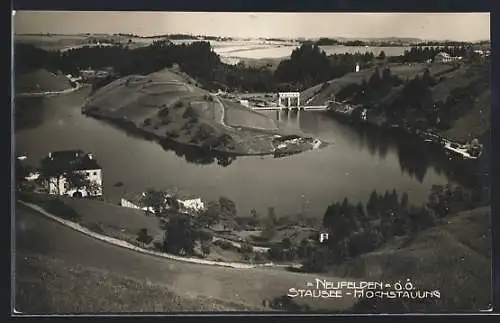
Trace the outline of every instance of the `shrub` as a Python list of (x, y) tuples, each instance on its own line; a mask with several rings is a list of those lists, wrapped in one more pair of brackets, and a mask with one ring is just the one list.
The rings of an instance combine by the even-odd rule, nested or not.
[(232, 250), (236, 249), (233, 245), (233, 244), (228, 241), (222, 240), (217, 240), (213, 242), (213, 245), (219, 246), (221, 248), (225, 250), (229, 250), (234, 249)]
[(147, 245), (148, 244), (152, 242), (153, 238), (153, 237), (148, 234), (147, 228), (142, 228), (138, 233), (136, 240), (139, 242), (140, 242)]
[(148, 126), (151, 125), (152, 121), (150, 118), (146, 118), (143, 123), (144, 126)]
[(190, 104), (186, 109), (183, 115), (183, 117), (187, 119), (191, 119), (195, 117), (197, 117), (196, 111), (194, 109)]
[(160, 241), (154, 241), (153, 244), (154, 249), (158, 251), (163, 251), (164, 249), (163, 243)]
[(168, 116), (170, 112), (171, 111), (167, 108), (164, 108), (160, 110), (157, 115), (162, 118)]
[(166, 117), (162, 119), (161, 124), (164, 125), (168, 125), (172, 120), (168, 117)]
[(173, 138), (177, 138), (179, 137), (179, 133), (176, 131), (167, 131), (166, 134), (169, 137)]

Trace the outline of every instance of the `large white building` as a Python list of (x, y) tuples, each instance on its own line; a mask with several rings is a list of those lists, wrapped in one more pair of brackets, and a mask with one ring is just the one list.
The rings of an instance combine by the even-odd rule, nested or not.
[[(49, 178), (47, 185), (49, 194), (64, 195), (75, 197), (98, 196), (102, 196), (103, 191), (102, 188), (102, 169), (94, 158), (92, 154), (87, 154), (80, 150), (68, 151), (51, 152), (42, 162), (42, 168), (46, 168), (60, 175)], [(66, 179), (73, 173), (80, 173), (85, 175), (84, 177), (89, 183), (89, 187), (77, 185), (77, 188)]]

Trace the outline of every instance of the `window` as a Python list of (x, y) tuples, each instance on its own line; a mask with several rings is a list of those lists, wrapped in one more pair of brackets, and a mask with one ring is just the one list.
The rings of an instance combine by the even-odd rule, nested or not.
[(95, 170), (93, 173), (94, 176), (97, 176), (97, 172)]

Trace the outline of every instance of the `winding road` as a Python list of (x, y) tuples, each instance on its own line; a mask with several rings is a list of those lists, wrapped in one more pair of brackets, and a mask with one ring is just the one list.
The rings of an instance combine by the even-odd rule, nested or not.
[[(187, 263), (165, 259), (129, 250), (100, 241), (75, 231), (43, 216), (35, 211), (17, 203), (16, 208), (15, 220), (16, 228), (15, 232), (16, 238), (15, 252), (16, 256), (16, 266), (23, 266), (24, 255), (41, 255), (63, 260), (72, 264), (105, 270), (140, 280), (148, 280), (159, 285), (167, 287), (171, 291), (181, 296), (189, 297), (194, 295), (209, 297), (257, 306), (261, 306), (263, 301), (284, 295), (291, 288), (304, 288), (307, 282), (313, 282), (317, 275), (295, 273), (277, 269), (256, 268), (252, 269), (237, 269)], [(342, 309), (351, 307), (355, 301), (351, 298), (333, 299), (314, 300), (313, 304), (323, 308)]]

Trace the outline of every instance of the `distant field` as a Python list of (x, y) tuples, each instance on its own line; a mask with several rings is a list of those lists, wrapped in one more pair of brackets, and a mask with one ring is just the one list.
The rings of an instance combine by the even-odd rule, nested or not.
[(269, 70), (274, 72), (277, 68), (280, 63), (283, 59), (284, 58), (263, 58), (259, 59), (245, 58), (240, 58), (240, 62), (241, 60), (247, 67), (260, 69), (258, 68), (264, 68), (269, 69)]
[(18, 254), (16, 262), (16, 293), (15, 306), (17, 310), (28, 314), (71, 313), (154, 312), (207, 311), (233, 311), (258, 310), (258, 308), (253, 308), (212, 298), (198, 297), (189, 298), (180, 296), (170, 291), (167, 287), (151, 283), (147, 278), (139, 280), (99, 269), (72, 264), (61, 259), (37, 255)]
[(37, 47), (47, 50), (62, 50), (62, 49), (74, 46), (88, 45), (95, 41), (113, 41), (116, 43), (128, 43), (129, 39), (132, 40), (131, 47), (139, 47), (148, 45), (155, 39), (146, 39), (134, 37), (129, 37), (114, 35), (15, 35), (13, 41), (27, 44), (31, 44)]
[(229, 125), (233, 127), (244, 127), (261, 129), (270, 130), (276, 130), (277, 126), (274, 121), (266, 116), (239, 105), (228, 100), (223, 100), (225, 108), (225, 122)]

